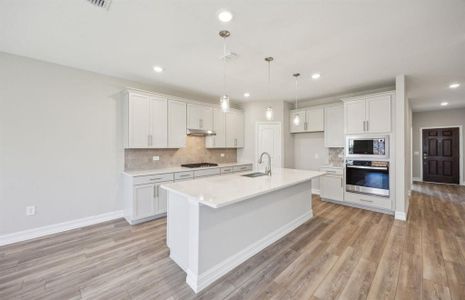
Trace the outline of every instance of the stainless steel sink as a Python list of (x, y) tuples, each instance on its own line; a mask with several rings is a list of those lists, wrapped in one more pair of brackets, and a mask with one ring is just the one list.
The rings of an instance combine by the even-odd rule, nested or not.
[(251, 173), (242, 175), (243, 176), (253, 178), (255, 177), (266, 176), (267, 174), (260, 172), (255, 172)]

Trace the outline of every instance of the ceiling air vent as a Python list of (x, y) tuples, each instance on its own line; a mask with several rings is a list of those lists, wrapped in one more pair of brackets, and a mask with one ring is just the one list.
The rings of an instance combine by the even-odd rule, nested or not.
[(111, 5), (111, 0), (86, 0), (89, 2), (94, 5), (98, 7), (109, 9), (110, 3)]

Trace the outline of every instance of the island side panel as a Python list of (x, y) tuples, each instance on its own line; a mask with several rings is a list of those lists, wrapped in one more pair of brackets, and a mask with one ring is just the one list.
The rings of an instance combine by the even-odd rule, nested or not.
[(187, 197), (167, 190), (167, 245), (170, 249), (170, 258), (174, 260), (183, 270), (187, 272), (189, 261), (189, 230), (191, 226), (189, 226), (189, 212), (191, 205), (192, 205)]
[(200, 206), (199, 249), (198, 273), (199, 289), (203, 288), (229, 271), (233, 268), (305, 222), (313, 216), (312, 207), (311, 180), (302, 183), (217, 209), (202, 205)]

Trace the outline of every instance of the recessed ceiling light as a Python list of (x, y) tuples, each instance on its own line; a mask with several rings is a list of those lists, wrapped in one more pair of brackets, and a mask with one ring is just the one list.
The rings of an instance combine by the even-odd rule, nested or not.
[(312, 77), (311, 75), (312, 79), (316, 79), (315, 80), (320, 78), (321, 75), (318, 73), (314, 73), (313, 75), (312, 73)]
[(451, 83), (449, 86), (449, 88), (454, 89), (459, 87), (461, 85), (458, 83)]
[(250, 93), (247, 92), (242, 95), (246, 98), (250, 97)]
[(153, 69), (155, 72), (159, 73), (163, 72), (163, 68), (159, 66), (154, 66)]
[(448, 102), (441, 102), (441, 104), (439, 105), (443, 106), (447, 106), (448, 104)]
[(230, 22), (232, 20), (233, 16), (233, 14), (229, 11), (225, 10), (221, 10), (218, 14), (218, 18), (221, 22), (226, 23)]

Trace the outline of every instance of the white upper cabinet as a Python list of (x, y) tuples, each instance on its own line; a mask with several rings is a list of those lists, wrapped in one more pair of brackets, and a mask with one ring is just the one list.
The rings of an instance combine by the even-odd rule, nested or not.
[(344, 108), (345, 132), (347, 134), (356, 134), (365, 132), (366, 116), (366, 102), (364, 98), (359, 100), (349, 101), (344, 104)]
[(213, 111), (213, 129), (216, 134), (215, 136), (208, 136), (206, 139), (206, 147), (209, 148), (225, 148), (226, 146), (226, 128), (225, 130), (226, 124), (225, 125), (226, 119), (226, 114), (220, 109), (214, 108)]
[[(308, 132), (315, 132), (324, 131), (324, 108), (309, 108), (305, 110), (290, 111), (290, 129), (291, 133)], [(298, 126), (293, 122), (297, 114), (300, 119)]]
[(213, 130), (213, 108), (205, 105), (193, 104), (187, 104), (187, 128), (190, 129)]
[(325, 108), (325, 130), (324, 135), (325, 147), (344, 147), (344, 105), (339, 105), (337, 106), (331, 106)]
[(316, 108), (314, 109), (308, 109), (306, 112), (306, 131), (311, 132), (325, 131), (324, 130), (324, 109), (322, 108)]
[(395, 95), (391, 92), (388, 93), (369, 95), (354, 98), (344, 99), (344, 109), (345, 133), (348, 134), (379, 133), (389, 133), (391, 130), (391, 110), (392, 100)]
[(381, 95), (377, 96), (369, 97), (366, 100), (367, 122), (366, 126), (367, 131), (371, 133), (383, 133), (391, 131), (391, 95)]
[(147, 95), (134, 93), (130, 92), (125, 102), (124, 127), (124, 134), (125, 132), (124, 143), (126, 148), (163, 148), (167, 146), (167, 99), (159, 97), (155, 97)]
[(186, 103), (179, 101), (172, 100), (168, 100), (168, 148), (182, 148), (186, 146)]
[(149, 100), (150, 114), (151, 126), (149, 143), (149, 147), (154, 148), (167, 148), (167, 122), (168, 118), (167, 113), (167, 98), (150, 97)]
[(244, 147), (244, 116), (242, 112), (234, 110), (230, 110), (230, 111), (226, 113), (226, 147), (231, 148), (239, 148)]

